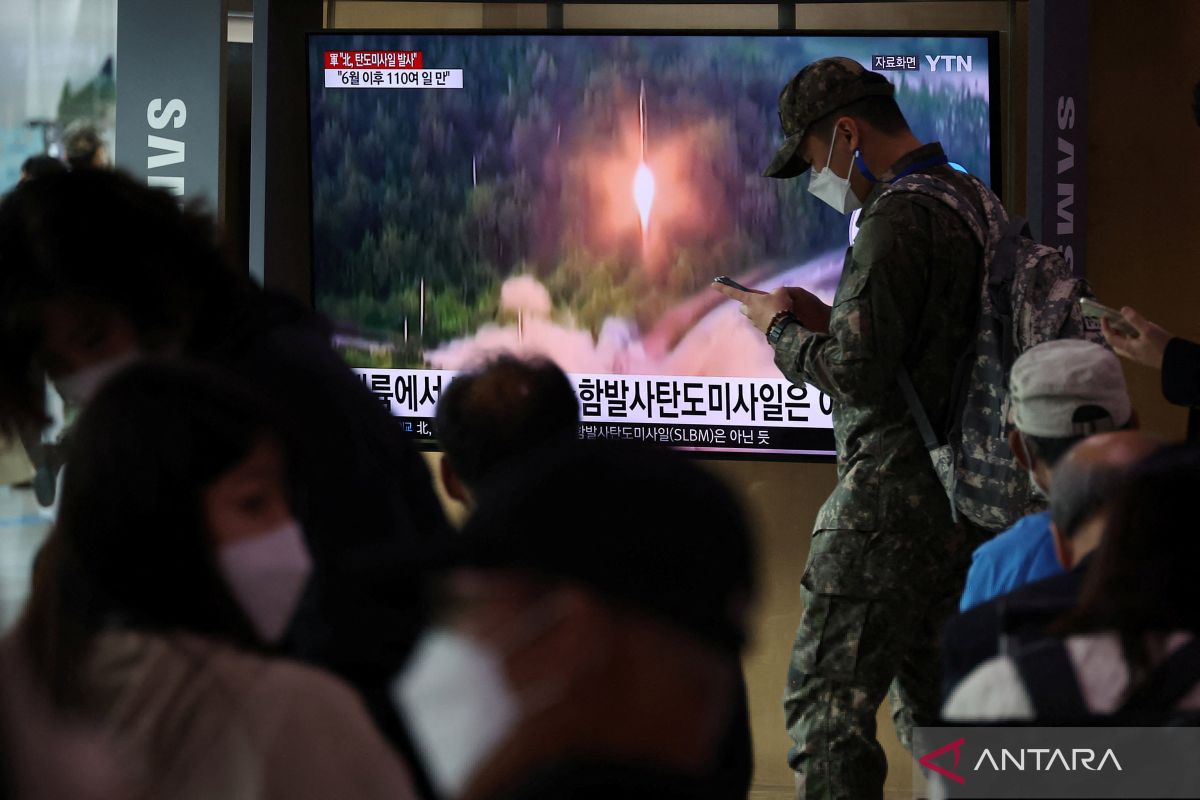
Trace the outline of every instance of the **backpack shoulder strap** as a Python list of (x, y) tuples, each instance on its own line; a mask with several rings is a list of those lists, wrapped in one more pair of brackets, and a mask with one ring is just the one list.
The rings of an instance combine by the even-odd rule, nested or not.
[[(938, 176), (925, 173), (916, 173), (899, 179), (880, 195), (880, 200), (890, 195), (903, 192), (919, 194), (936, 200), (951, 208), (964, 220), (979, 243), (987, 251), (995, 236), (994, 226), (980, 213), (975, 204), (950, 182)], [(982, 200), (984, 191), (989, 191), (978, 180), (972, 179)]]
[[(938, 176), (925, 173), (915, 173), (897, 180), (882, 193), (876, 202), (890, 195), (905, 192), (919, 194), (936, 200), (951, 208), (964, 220), (985, 252), (985, 264), (991, 239), (989, 223), (958, 189), (948, 181)], [(941, 440), (923, 406), (912, 382), (907, 368), (902, 365), (897, 369), (897, 382), (927, 450), (932, 451), (940, 446)], [(980, 181), (970, 178), (980, 192), (989, 191)]]
[(1052, 638), (1038, 641), (1020, 650), (1012, 656), (1025, 689), (1031, 698), (1037, 720), (1052, 719), (1056, 720), (1075, 719), (1086, 716), (1088, 711), (1064, 640)]
[(989, 286), (996, 287), (1012, 282), (1017, 270), (1017, 260), (1018, 246), (1023, 239), (1029, 238), (1027, 222), (1021, 218), (1010, 218), (1003, 227), (995, 243), (994, 256), (991, 263), (992, 267), (988, 275)]
[(916, 424), (926, 449), (932, 451), (940, 446), (939, 438), (922, 404), (906, 367), (902, 365), (897, 369), (897, 380), (903, 396)]
[(1156, 711), (1169, 711), (1200, 682), (1200, 637), (1193, 638), (1173, 652), (1154, 669), (1139, 689), (1135, 690), (1120, 709), (1120, 713), (1132, 713)]

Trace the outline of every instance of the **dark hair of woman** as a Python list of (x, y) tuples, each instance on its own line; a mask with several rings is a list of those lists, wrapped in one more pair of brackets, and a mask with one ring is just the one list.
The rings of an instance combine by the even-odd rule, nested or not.
[(41, 342), (43, 305), (50, 300), (81, 299), (111, 310), (131, 323), (145, 352), (170, 344), (186, 353), (211, 349), (237, 328), (236, 319), (248, 317), (245, 307), (257, 291), (248, 276), (233, 269), (220, 246), (212, 219), (194, 207), (181, 208), (176, 197), (147, 186), (122, 173), (105, 170), (81, 170), (43, 177), (20, 185), (0, 202), (0, 306), (5, 309), (0, 326), (0, 426), (9, 430), (18, 425), (42, 426), (46, 421), (43, 405), (44, 388), (36, 362)]
[(187, 631), (253, 649), (260, 646), (253, 628), (221, 577), (205, 516), (204, 490), (247, 456), (262, 441), (277, 441), (269, 411), (253, 396), (223, 376), (196, 366), (147, 363), (132, 366), (108, 381), (83, 412), (71, 436), (58, 518), (35, 571), (33, 592), (21, 627), (36, 672), (46, 681), (55, 701), (67, 707), (77, 701), (76, 672), (83, 664), (93, 637), (110, 625), (149, 632)]
[(1181, 630), (1200, 634), (1200, 584), (1194, 571), (1200, 562), (1200, 538), (1189, 521), (1194, 515), (1195, 498), (1200, 495), (1200, 448), (1178, 444), (1153, 455), (1135, 469), (1111, 504), (1101, 544), (1088, 570), (1078, 605), (1051, 629), (1055, 636), (1112, 631), (1118, 635), (1130, 673), (1129, 692), (1135, 692), (1156, 663), (1149, 639)]

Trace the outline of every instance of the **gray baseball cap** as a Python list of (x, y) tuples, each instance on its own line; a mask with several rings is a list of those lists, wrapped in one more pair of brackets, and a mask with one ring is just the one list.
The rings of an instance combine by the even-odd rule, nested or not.
[(779, 98), (779, 117), (786, 140), (762, 175), (767, 177), (788, 178), (797, 176), (808, 170), (810, 165), (800, 152), (801, 143), (812, 124), (833, 112), (865, 97), (876, 96), (893, 97), (894, 87), (883, 75), (867, 70), (854, 60), (842, 57), (830, 57), (813, 62), (798, 72), (783, 89)]
[[(1021, 433), (1050, 438), (1067, 438), (1123, 428), (1132, 417), (1132, 407), (1119, 359), (1102, 345), (1079, 339), (1063, 339), (1040, 344), (1023, 353), (1013, 365), (1010, 376), (1010, 395), (1014, 423)], [(1076, 415), (1084, 406), (1100, 409), (1100, 414)]]

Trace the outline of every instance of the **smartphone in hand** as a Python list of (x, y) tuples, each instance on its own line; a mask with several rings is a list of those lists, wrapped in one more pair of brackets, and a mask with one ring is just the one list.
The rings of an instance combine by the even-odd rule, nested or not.
[(718, 276), (713, 279), (714, 283), (724, 285), (747, 293), (760, 294), (766, 294), (766, 292), (759, 290), (749, 288), (741, 284), (727, 276)]
[(1079, 300), (1081, 312), (1084, 317), (1095, 319), (1106, 319), (1113, 328), (1130, 338), (1139, 338), (1140, 334), (1123, 316), (1119, 311), (1104, 305), (1090, 298), (1085, 297)]

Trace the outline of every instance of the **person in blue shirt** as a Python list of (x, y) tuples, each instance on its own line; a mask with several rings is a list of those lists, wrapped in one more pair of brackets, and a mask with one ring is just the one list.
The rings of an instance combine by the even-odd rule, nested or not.
[[(1097, 433), (1137, 427), (1119, 359), (1105, 347), (1085, 340), (1069, 339), (1043, 343), (1022, 354), (1013, 365), (1010, 378), (1010, 398), (1013, 426), (1008, 437), (1015, 457), (1027, 471), (1035, 491), (1044, 497), (1049, 493), (1055, 465), (1070, 448), (1083, 439)], [(1028, 515), (975, 550), (960, 603), (961, 612), (1029, 583), (1064, 572), (1055, 555), (1048, 511)]]
[(1058, 562), (1065, 571), (1061, 574), (1028, 583), (1012, 592), (998, 596), (950, 619), (943, 630), (942, 651), (943, 697), (948, 699), (957, 685), (978, 666), (997, 655), (1048, 637), (1047, 631), (1068, 610), (1077, 606), (1092, 558), (1101, 541), (1109, 511), (1108, 504), (1129, 477), (1132, 468), (1165, 446), (1162, 439), (1140, 431), (1122, 431), (1091, 436), (1064, 455), (1055, 468), (1054, 485), (1050, 500), (1051, 530)]

